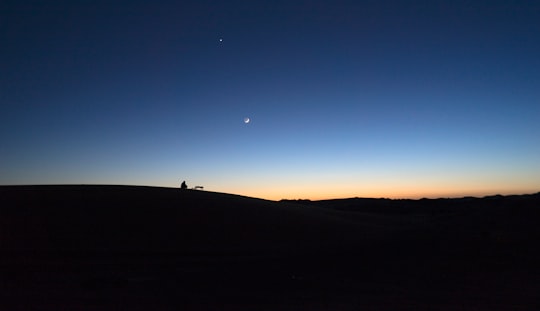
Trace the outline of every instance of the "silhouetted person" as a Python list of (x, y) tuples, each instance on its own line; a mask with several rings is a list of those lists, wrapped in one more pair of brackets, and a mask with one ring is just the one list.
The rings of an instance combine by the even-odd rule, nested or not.
[(187, 185), (185, 181), (183, 181), (181, 185), (181, 189), (184, 189), (182, 190), (187, 189)]

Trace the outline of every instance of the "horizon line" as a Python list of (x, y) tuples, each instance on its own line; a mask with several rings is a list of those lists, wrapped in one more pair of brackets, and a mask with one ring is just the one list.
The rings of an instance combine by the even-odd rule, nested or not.
[[(317, 201), (336, 200), (359, 199), (395, 200), (410, 200), (414, 201), (423, 200), (458, 199), (473, 198), (480, 199), (500, 196), (503, 197), (518, 196), (535, 195), (540, 194), (540, 191), (521, 193), (509, 193), (505, 194), (497, 193), (488, 194), (477, 196), (473, 195), (441, 196), (427, 196), (414, 198), (408, 197), (386, 197), (382, 196), (374, 197), (357, 196), (345, 197), (332, 197), (320, 199), (301, 198), (289, 199), (291, 198), (270, 199), (243, 194), (217, 191), (202, 189), (189, 188), (185, 190), (216, 193), (239, 196), (278, 202), (281, 201)], [(70, 183), (52, 183), (50, 184), (0, 184), (0, 187), (30, 187), (53, 186), (101, 186), (108, 187), (106, 186), (127, 187), (142, 187), (151, 188), (174, 189), (183, 190), (179, 187), (135, 184), (118, 184)]]

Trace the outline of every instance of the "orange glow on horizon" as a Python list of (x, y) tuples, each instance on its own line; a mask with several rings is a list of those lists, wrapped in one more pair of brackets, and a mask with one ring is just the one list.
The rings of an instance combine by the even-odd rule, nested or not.
[(388, 188), (355, 190), (351, 189), (299, 189), (273, 189), (269, 190), (253, 189), (234, 189), (238, 191), (229, 190), (224, 192), (233, 193), (258, 198), (277, 201), (284, 199), (289, 199), (293, 200), (300, 199), (318, 200), (335, 199), (352, 198), (356, 197), (361, 198), (377, 198), (400, 199), (419, 199), (426, 198), (431, 199), (444, 198), (481, 197), (493, 195), (515, 195), (536, 193), (540, 191), (540, 187), (535, 188), (533, 187), (470, 187), (450, 188), (438, 187), (418, 189), (412, 188), (396, 188), (392, 189)]

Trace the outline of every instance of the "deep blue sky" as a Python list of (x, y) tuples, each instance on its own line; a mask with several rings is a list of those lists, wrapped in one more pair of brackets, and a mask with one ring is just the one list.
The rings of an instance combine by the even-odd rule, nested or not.
[[(401, 197), (409, 198), (538, 192), (540, 188), (540, 7), (539, 1), (176, 1), (21, 1), (0, 3), (0, 184), (127, 184), (177, 187), (182, 179), (190, 186), (201, 185), (206, 189), (266, 198)], [(244, 124), (243, 117), (251, 117), (251, 123)]]

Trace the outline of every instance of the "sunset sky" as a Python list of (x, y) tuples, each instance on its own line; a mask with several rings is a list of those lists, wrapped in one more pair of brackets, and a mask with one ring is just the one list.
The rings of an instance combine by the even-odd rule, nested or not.
[(540, 1), (486, 1), (421, 1), (235, 1), (18, 1), (0, 3), (0, 184), (116, 184), (176, 187), (185, 179), (189, 187), (199, 185), (208, 190), (272, 199), (313, 199), (355, 197), (422, 198), (532, 193), (540, 191)]

